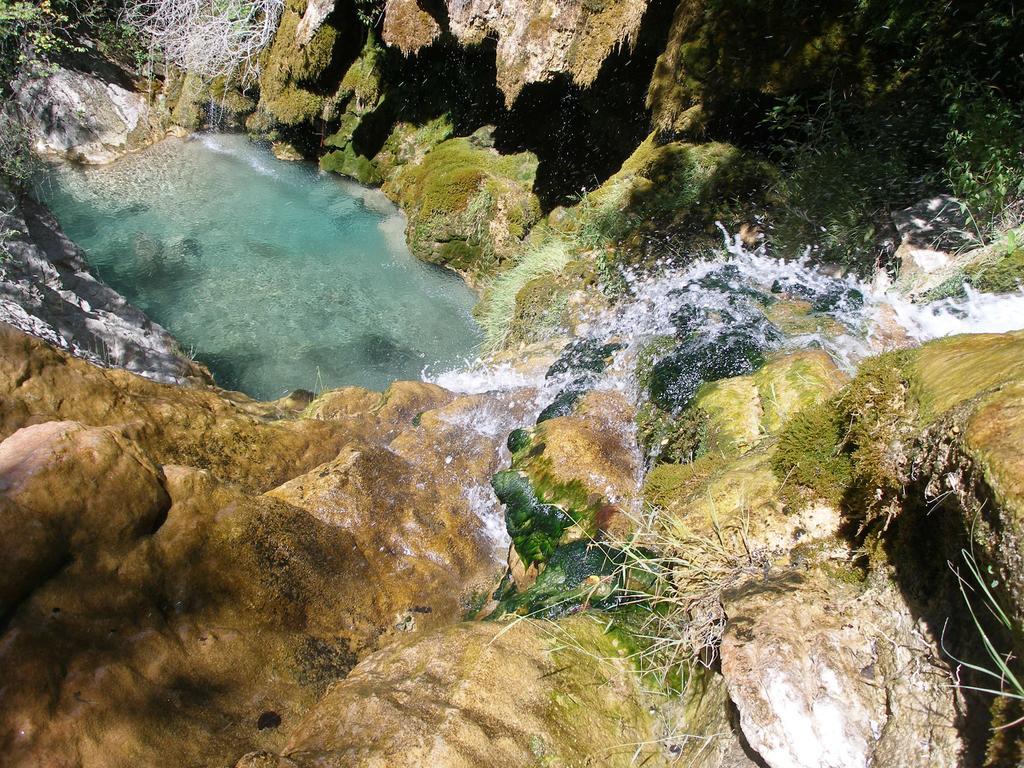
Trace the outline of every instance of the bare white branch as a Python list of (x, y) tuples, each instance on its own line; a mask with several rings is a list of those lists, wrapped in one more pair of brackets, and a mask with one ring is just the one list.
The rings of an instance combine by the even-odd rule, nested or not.
[(244, 80), (255, 75), (257, 56), (273, 39), (285, 0), (127, 0), (123, 21), (152, 41), (153, 47), (163, 53), (166, 61), (185, 70), (210, 77), (240, 73)]

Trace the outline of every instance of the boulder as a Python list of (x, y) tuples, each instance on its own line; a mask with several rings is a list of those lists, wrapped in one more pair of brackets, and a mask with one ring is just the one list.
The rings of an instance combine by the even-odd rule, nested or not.
[(0, 663), (7, 673), (0, 694), (0, 728), (6, 765), (58, 764), (71, 753), (81, 766), (227, 764), (243, 753), (279, 754), (288, 732), (333, 682), (344, 677), (361, 657), (415, 630), (427, 631), (457, 621), (496, 580), (505, 543), (496, 501), (486, 483), (506, 457), (503, 435), (529, 417), (536, 395), (521, 392), (457, 396), (429, 383), (398, 383), (382, 395), (352, 388), (311, 401), (303, 392), (273, 403), (258, 403), (235, 394), (160, 385), (125, 372), (100, 369), (0, 325), (0, 436), (0, 598)]
[(469, 767), (536, 765), (664, 765), (670, 754), (656, 735), (665, 700), (645, 693), (627, 655), (626, 645), (598, 619), (583, 616), (560, 622), (463, 623), (401, 641), (363, 660), (345, 680), (335, 685), (291, 732), (280, 755), (246, 755), (236, 766), (248, 768), (263, 765), (309, 766), (359, 768), (383, 765)]
[(208, 372), (185, 355), (171, 335), (92, 273), (80, 248), (68, 239), (51, 213), (43, 206), (26, 197), (17, 198), (0, 180), (0, 228), (7, 232), (4, 243), (4, 257), (0, 264), (0, 322), (8, 323), (94, 363), (127, 369), (157, 381), (179, 383), (207, 383), (212, 380)]
[(457, 270), (472, 282), (493, 272), (507, 261), (540, 215), (540, 204), (532, 189), (538, 165), (537, 157), (528, 152), (504, 156), (490, 146), (485, 130), (471, 137), (449, 139), (432, 148), (418, 164), (403, 166), (397, 179), (384, 188), (395, 197), (409, 219), (406, 234), (410, 250), (419, 258)]
[(0, 537), (5, 543), (3, 560), (0, 564), (0, 616), (5, 616), (31, 591), (74, 559), (118, 556), (161, 523), (170, 502), (162, 484), (162, 472), (115, 428), (88, 428), (76, 422), (47, 422), (22, 429), (0, 444)]
[(866, 768), (870, 766), (958, 766), (962, 745), (957, 728), (960, 705), (956, 688), (951, 685), (952, 671), (936, 654), (938, 639), (917, 621), (895, 586), (884, 578), (868, 584), (832, 578), (822, 568), (808, 571), (781, 571), (766, 579), (752, 579), (726, 591), (722, 597), (728, 619), (721, 647), (721, 668), (729, 693), (739, 712), (741, 728), (750, 746), (770, 768)]
[(60, 68), (44, 78), (28, 78), (15, 89), (17, 108), (26, 127), (34, 150), (39, 154), (87, 164), (107, 163), (126, 153), (143, 148), (163, 135), (159, 118), (145, 95), (134, 90), (129, 82), (116, 82), (73, 69)]

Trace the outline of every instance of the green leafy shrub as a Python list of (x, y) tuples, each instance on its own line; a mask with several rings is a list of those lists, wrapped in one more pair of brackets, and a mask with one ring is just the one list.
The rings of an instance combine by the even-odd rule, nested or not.
[(953, 88), (949, 102), (951, 124), (944, 149), (948, 158), (946, 172), (951, 189), (966, 205), (976, 222), (981, 238), (996, 225), (1008, 208), (1019, 208), (1024, 198), (1024, 108), (1019, 104), (976, 86), (961, 86)]

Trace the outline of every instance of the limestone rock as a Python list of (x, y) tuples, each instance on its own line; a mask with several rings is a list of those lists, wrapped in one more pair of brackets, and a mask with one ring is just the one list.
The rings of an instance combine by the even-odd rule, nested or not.
[(124, 371), (99, 369), (0, 322), (0, 414), (0, 437), (6, 437), (22, 427), (47, 421), (74, 420), (89, 426), (122, 426), (129, 437), (141, 445), (158, 463), (187, 465), (209, 470), (218, 478), (264, 491), (337, 455), (350, 436), (343, 427), (313, 420), (284, 419), (291, 414), (274, 404), (259, 404), (241, 395), (224, 395), (211, 390), (184, 389), (152, 382)]
[(0, 537), (5, 543), (4, 556), (0, 564), (0, 617), (8, 614), (29, 592), (72, 559), (116, 556), (160, 523), (170, 503), (162, 484), (162, 472), (114, 428), (87, 428), (75, 422), (49, 422), (22, 429), (0, 444)]
[(235, 394), (160, 385), (121, 371), (102, 370), (0, 325), (0, 473), (0, 613), (4, 620), (0, 657), (5, 677), (0, 706), (5, 766), (54, 765), (70, 753), (81, 766), (225, 764), (248, 752), (249, 765), (289, 765), (273, 756), (284, 748), (286, 734), (332, 682), (345, 676), (360, 657), (409, 632), (449, 624), (465, 613), (471, 592), (484, 591), (497, 577), (503, 532), (487, 480), (506, 458), (503, 437), (535, 407), (533, 393), (458, 396), (425, 382), (396, 385), (382, 396), (353, 388), (315, 402), (322, 420), (300, 417), (311, 396), (300, 394), (272, 403), (257, 403)]
[(497, 82), (509, 106), (527, 83), (546, 81), (562, 73), (569, 74), (578, 85), (586, 86), (594, 81), (605, 58), (619, 45), (629, 45), (637, 33), (647, 5), (646, 0), (622, 0), (601, 4), (589, 4), (579, 0), (532, 0), (524, 6), (490, 0), (453, 0), (447, 4), (450, 30), (464, 45), (478, 44), (490, 35), (497, 38)]
[(296, 41), (300, 47), (308, 44), (329, 14), (335, 9), (336, 0), (310, 0), (296, 29)]
[(464, 623), (399, 642), (363, 660), (345, 680), (333, 686), (312, 711), (292, 730), (282, 753), (284, 765), (359, 768), (388, 765), (480, 768), (539, 764), (627, 766), (642, 760), (647, 765), (664, 765), (666, 755), (654, 740), (646, 745), (657, 724), (650, 708), (658, 699), (645, 695), (618, 639), (604, 632), (605, 624), (585, 616), (560, 622)]
[(959, 714), (950, 671), (936, 654), (937, 640), (918, 624), (893, 584), (885, 582), (868, 587), (830, 579), (820, 570), (805, 573), (784, 571), (767, 580), (754, 579), (726, 592), (723, 598), (728, 620), (721, 647), (722, 671), (731, 697), (739, 711), (742, 730), (752, 749), (772, 768), (863, 768), (867, 766), (958, 765), (961, 746), (955, 725)]
[(0, 228), (11, 232), (4, 244), (5, 258), (0, 261), (0, 320), (95, 363), (125, 368), (158, 381), (181, 383), (211, 381), (208, 372), (183, 354), (170, 334), (92, 274), (80, 249), (66, 237), (52, 214), (44, 207), (28, 198), (19, 199), (0, 181)]
[(144, 95), (133, 90), (129, 84), (106, 81), (88, 73), (62, 68), (45, 78), (29, 79), (15, 89), (17, 105), (35, 151), (43, 155), (89, 164), (107, 163), (128, 152), (140, 149), (156, 140), (162, 133), (157, 116)]

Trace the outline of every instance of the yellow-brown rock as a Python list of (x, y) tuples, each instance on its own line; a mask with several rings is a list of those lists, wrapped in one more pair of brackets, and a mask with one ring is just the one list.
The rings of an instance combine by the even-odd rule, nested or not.
[(156, 463), (176, 463), (210, 470), (217, 477), (264, 491), (333, 457), (349, 439), (347, 431), (339, 426), (311, 420), (280, 419), (289, 414), (267, 404), (256, 403), (241, 395), (157, 384), (124, 371), (102, 369), (65, 354), (4, 324), (0, 328), (0, 439), (23, 427), (48, 421), (74, 420), (88, 426), (118, 425), (127, 437), (145, 448)]
[(386, 44), (397, 47), (404, 55), (411, 55), (433, 42), (441, 33), (441, 28), (437, 21), (421, 7), (417, 0), (387, 0), (385, 5), (382, 38)]
[(655, 739), (659, 698), (644, 694), (623, 644), (598, 620), (583, 616), (561, 622), (465, 623), (399, 642), (361, 662), (345, 680), (335, 685), (290, 734), (280, 763), (271, 755), (249, 755), (237, 764), (249, 768), (271, 765), (365, 768), (380, 766), (478, 768), (538, 765), (565, 766), (576, 765), (627, 766), (640, 761), (649, 766), (664, 765), (667, 752)]
[(273, 403), (257, 403), (235, 393), (160, 385), (121, 371), (99, 369), (6, 327), (0, 331), (0, 521), (0, 613), (5, 621), (0, 642), (0, 748), (6, 766), (226, 765), (250, 750), (272, 753), (284, 747), (284, 734), (333, 682), (345, 676), (358, 659), (398, 635), (460, 619), (471, 593), (493, 583), (505, 538), (488, 480), (503, 460), (504, 437), (533, 406), (530, 394), (459, 396), (424, 383), (396, 384), (382, 395), (355, 388), (325, 395), (304, 414), (310, 398), (302, 392)]
[(21, 429), (0, 445), (0, 541), (4, 542), (4, 557), (0, 559), (0, 616), (6, 615), (33, 587), (75, 558), (102, 558), (120, 555), (125, 548), (160, 524), (170, 502), (161, 482), (163, 473), (114, 428), (87, 428), (75, 422), (50, 422)]

